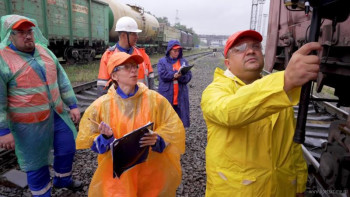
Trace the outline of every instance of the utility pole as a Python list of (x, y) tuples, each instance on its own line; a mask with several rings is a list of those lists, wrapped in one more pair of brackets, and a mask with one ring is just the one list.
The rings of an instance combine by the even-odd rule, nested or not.
[(180, 12), (176, 9), (175, 23), (176, 24), (180, 22), (180, 20), (178, 16), (178, 12)]
[[(263, 6), (265, 2), (265, 0), (252, 0), (251, 16), (250, 25), (250, 29), (252, 30), (259, 31), (260, 33), (261, 29), (261, 23), (263, 8)], [(257, 14), (259, 11), (259, 15)]]
[(264, 38), (265, 34), (266, 21), (268, 14), (263, 14), (263, 25), (261, 33)]
[(258, 1), (259, 0), (252, 0), (251, 16), (250, 25), (250, 29), (252, 30), (256, 30), (257, 17)]
[(266, 35), (265, 33), (266, 21), (268, 14), (263, 14), (263, 24), (261, 34), (263, 38), (262, 44), (263, 48), (263, 52), (264, 54), (266, 53), (265, 48), (266, 50)]
[(262, 34), (261, 26), (262, 14), (263, 10), (263, 6), (265, 2), (265, 0), (258, 0), (259, 5), (258, 8), (259, 12), (258, 19), (257, 27), (256, 31), (258, 31)]

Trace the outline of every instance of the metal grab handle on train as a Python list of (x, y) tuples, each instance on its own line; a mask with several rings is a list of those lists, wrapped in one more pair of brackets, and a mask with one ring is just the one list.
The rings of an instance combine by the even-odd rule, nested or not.
[[(310, 98), (311, 88), (312, 82), (310, 81), (308, 82), (302, 86), (299, 105), (298, 115), (297, 119), (296, 128), (293, 139), (295, 143), (303, 144), (305, 140), (305, 131), (308, 108)], [(310, 27), (309, 39), (308, 42), (317, 42), (319, 37), (321, 21), (321, 16), (319, 12), (319, 8), (317, 7), (313, 7), (312, 17)], [(313, 51), (312, 54), (316, 54), (316, 51)]]

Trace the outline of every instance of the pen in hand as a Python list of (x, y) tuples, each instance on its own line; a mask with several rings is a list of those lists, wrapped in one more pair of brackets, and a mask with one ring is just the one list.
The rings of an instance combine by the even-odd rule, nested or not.
[(95, 124), (99, 126), (100, 124), (97, 122), (89, 118), (88, 119), (88, 120)]
[(110, 126), (102, 121), (103, 122), (99, 123), (89, 118), (88, 119), (88, 120), (97, 125), (98, 125), (98, 129), (100, 133), (101, 134), (102, 134), (104, 138), (108, 139), (112, 137), (113, 136), (113, 132)]

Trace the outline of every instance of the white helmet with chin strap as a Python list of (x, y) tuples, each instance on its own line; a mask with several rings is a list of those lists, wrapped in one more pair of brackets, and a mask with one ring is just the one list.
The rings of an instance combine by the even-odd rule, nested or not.
[(115, 31), (120, 32), (134, 32), (138, 33), (143, 31), (139, 29), (138, 30), (138, 26), (136, 22), (133, 18), (127, 16), (123, 16), (125, 17), (122, 17), (117, 21)]

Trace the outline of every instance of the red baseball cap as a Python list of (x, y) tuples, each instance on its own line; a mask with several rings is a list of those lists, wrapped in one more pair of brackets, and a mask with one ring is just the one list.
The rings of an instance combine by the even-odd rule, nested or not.
[(22, 19), (18, 21), (12, 26), (13, 31), (14, 30), (17, 30), (24, 29), (28, 27), (32, 27), (34, 26), (35, 28), (35, 24), (32, 22), (26, 19)]
[(175, 45), (171, 48), (174, 49), (178, 49), (183, 48), (179, 45)]
[(252, 30), (247, 30), (243, 31), (239, 31), (230, 36), (227, 41), (224, 50), (224, 55), (226, 58), (228, 50), (239, 40), (243, 38), (243, 37), (247, 37), (252, 38), (260, 42), (263, 40), (262, 36), (259, 32)]

